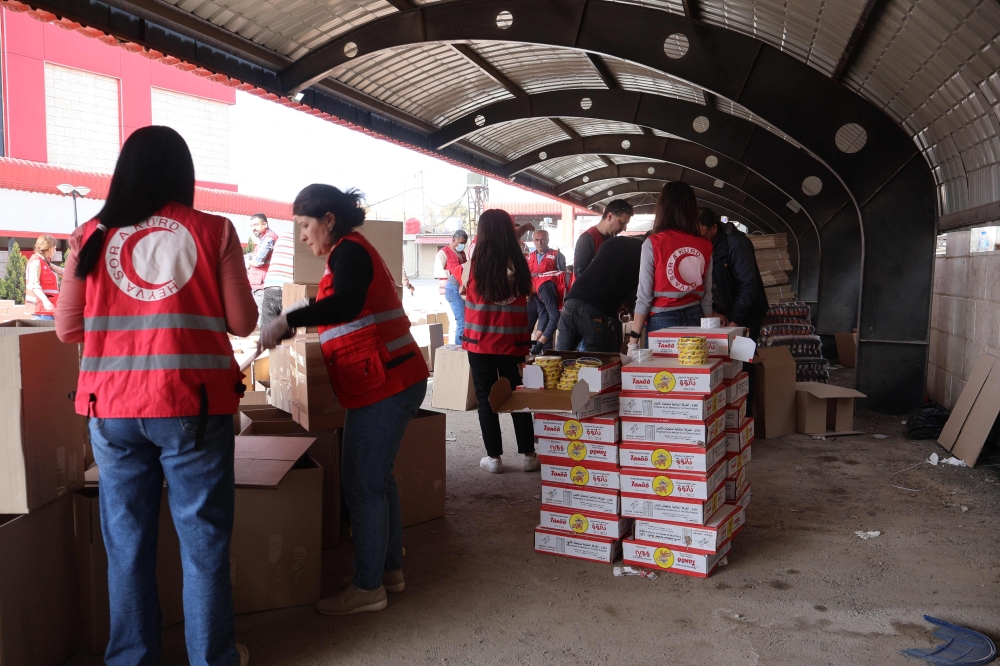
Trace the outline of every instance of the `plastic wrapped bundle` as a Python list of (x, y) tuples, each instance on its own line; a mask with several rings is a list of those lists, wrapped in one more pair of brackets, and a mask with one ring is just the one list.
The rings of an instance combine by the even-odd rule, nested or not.
[(786, 316), (765, 316), (762, 321), (762, 326), (767, 326), (775, 324), (797, 324), (810, 325), (809, 318)]
[(773, 316), (794, 317), (804, 318), (808, 321), (812, 315), (809, 307), (805, 302), (799, 301), (775, 303), (770, 305), (766, 314), (769, 317)]
[(801, 382), (809, 381), (823, 383), (828, 383), (829, 377), (829, 362), (824, 357), (800, 357), (795, 358), (796, 364), (796, 381)]
[(811, 335), (815, 333), (815, 327), (807, 323), (800, 323), (801, 320), (794, 318), (786, 318), (792, 321), (769, 323), (762, 326), (760, 334), (763, 337), (779, 335)]
[(819, 336), (815, 335), (772, 335), (770, 336), (761, 336), (760, 343), (764, 347), (782, 346), (786, 346), (793, 357), (798, 358), (822, 358), (822, 342)]

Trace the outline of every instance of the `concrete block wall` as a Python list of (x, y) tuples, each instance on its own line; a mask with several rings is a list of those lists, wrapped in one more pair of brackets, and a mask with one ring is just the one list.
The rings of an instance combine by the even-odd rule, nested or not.
[[(198, 180), (225, 183), (230, 182), (230, 105), (226, 103), (153, 87), (151, 92), (152, 124), (172, 127), (184, 138), (190, 148)], [(278, 169), (281, 165), (272, 165)]]
[(121, 140), (119, 116), (119, 88), (118, 79), (76, 69), (45, 63), (44, 71), (45, 79), (46, 139), (49, 163), (81, 170), (112, 174), (117, 158)]
[(950, 409), (954, 406), (979, 356), (988, 349), (1000, 355), (1000, 251), (970, 253), (970, 231), (948, 233), (946, 255), (936, 257), (927, 382), (927, 393), (935, 401)]

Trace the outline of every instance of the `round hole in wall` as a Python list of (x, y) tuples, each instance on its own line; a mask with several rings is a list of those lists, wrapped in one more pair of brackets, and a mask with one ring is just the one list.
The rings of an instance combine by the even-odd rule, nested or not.
[(652, 175), (655, 173), (655, 169), (654, 167), (650, 167), (647, 169), (647, 173), (651, 175)]
[(353, 58), (357, 55), (358, 51), (358, 47), (356, 43), (352, 42), (349, 42), (344, 45), (344, 54), (349, 58)]
[(724, 187), (724, 183), (721, 179), (716, 179), (713, 184), (714, 186), (715, 187), (720, 189)]
[(680, 59), (688, 52), (689, 46), (689, 42), (687, 37), (680, 33), (674, 33), (667, 37), (664, 43), (664, 52), (667, 57), (671, 59)]
[(607, 196), (613, 196), (614, 194), (613, 190), (608, 190), (607, 192)]
[(484, 115), (480, 114), (475, 117), (474, 121), (477, 126), (481, 127), (485, 124), (486, 120)]
[(589, 176), (583, 176), (582, 180), (584, 183), (588, 183), (590, 180)]
[(705, 160), (706, 167), (713, 168), (718, 165), (718, 158), (713, 155), (709, 155)]
[(692, 125), (694, 130), (699, 133), (704, 133), (709, 129), (710, 123), (709, 119), (704, 116), (699, 116), (695, 118)]
[(592, 106), (592, 101), (589, 97), (585, 97), (581, 99), (580, 105), (583, 110), (589, 110)]
[(822, 190), (823, 184), (819, 178), (815, 176), (808, 176), (802, 183), (802, 191), (808, 196), (815, 196)]
[(621, 145), (623, 149), (627, 150), (629, 149), (631, 144), (629, 140), (623, 140), (621, 144)]
[(499, 13), (496, 18), (496, 24), (498, 28), (502, 29), (506, 29), (510, 27), (513, 22), (513, 18), (511, 12), (504, 10)]
[(837, 132), (835, 136), (835, 143), (838, 149), (845, 153), (851, 154), (860, 151), (866, 143), (867, 139), (867, 132), (859, 125), (855, 123), (849, 123), (842, 126)]
[(543, 151), (539, 153), (539, 159), (544, 160), (548, 157), (546, 152), (544, 151)]

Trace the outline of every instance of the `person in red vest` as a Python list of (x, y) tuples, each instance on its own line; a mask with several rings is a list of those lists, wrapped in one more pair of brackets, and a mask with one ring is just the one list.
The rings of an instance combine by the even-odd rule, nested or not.
[(464, 311), (465, 305), (460, 292), (462, 282), (463, 266), (468, 259), (465, 251), (468, 240), (468, 234), (460, 229), (455, 232), (449, 245), (444, 246), (436, 255), (435, 260), (434, 276), (439, 279), (440, 293), (444, 295), (452, 310), (455, 322), (453, 342), (457, 344), (461, 342), (464, 329)]
[(190, 151), (178, 132), (166, 127), (153, 126), (136, 129), (123, 144), (102, 211), (70, 236), (71, 252), (56, 313), (56, 333), (63, 342), (84, 343), (75, 401), (78, 414), (89, 416), (90, 439), (100, 472), (100, 520), (107, 553), (111, 629), (104, 662), (112, 666), (160, 663), (161, 618), (157, 592), (156, 556), (161, 495), (166, 480), (169, 505), (181, 548), (185, 629), (189, 662), (209, 666), (245, 666), (250, 658), (245, 646), (235, 644), (229, 546), (234, 522), (234, 415), (244, 386), (228, 335), (246, 336), (254, 330), (257, 313), (244, 268), (240, 243), (230, 220), (194, 210), (195, 174)]
[(579, 277), (591, 263), (604, 241), (617, 235), (625, 230), (634, 212), (632, 205), (627, 200), (617, 199), (610, 202), (606, 207), (602, 217), (598, 224), (584, 231), (578, 238), (574, 253), (573, 272), (575, 277)]
[(531, 350), (531, 354), (539, 354), (545, 349), (551, 349), (552, 343), (559, 321), (559, 315), (565, 290), (566, 262), (564, 255), (557, 250), (549, 249), (549, 234), (547, 230), (541, 229), (533, 232), (534, 251), (528, 254), (527, 260), (531, 275), (535, 296), (528, 303), (529, 330), (534, 330), (537, 321), (538, 333), (535, 344)]
[(300, 191), (293, 204), (293, 214), (302, 240), (316, 256), (328, 257), (315, 301), (297, 309), (289, 309), (263, 329), (260, 346), (270, 350), (297, 328), (316, 326), (329, 377), (338, 400), (347, 409), (342, 438), (342, 485), (349, 512), (355, 552), (353, 579), (341, 593), (316, 604), (320, 614), (339, 615), (382, 610), (387, 606), (386, 591), (401, 592), (405, 586), (402, 569), (402, 525), (398, 489), (392, 474), (394, 460), (407, 427), (425, 398), (429, 372), (420, 350), (410, 332), (410, 322), (397, 295), (394, 279), (378, 251), (356, 230), (366, 219), (358, 190), (342, 191), (330, 185), (313, 184)]
[[(480, 460), (480, 467), (491, 473), (501, 473), (503, 446), (499, 417), (489, 404), (490, 390), (499, 377), (508, 379), (512, 388), (522, 385), (519, 364), (523, 363), (531, 345), (527, 298), (532, 290), (532, 279), (509, 213), (499, 209), (483, 211), (478, 221), (477, 245), (465, 290), (466, 302), (466, 331), (462, 347), (467, 350), (477, 399), (479, 420), (487, 455)], [(524, 456), (524, 470), (530, 472), (540, 468), (535, 451), (532, 416), (526, 413), (512, 414), (518, 452)]]
[(53, 320), (55, 309), (59, 294), (59, 278), (63, 273), (63, 269), (51, 263), (55, 253), (56, 241), (51, 235), (43, 234), (36, 241), (33, 254), (28, 260), (25, 271), (25, 302), (29, 307), (33, 306), (32, 317), (39, 320)]
[(635, 346), (645, 324), (650, 332), (670, 327), (699, 326), (702, 317), (719, 316), (712, 311), (712, 243), (700, 234), (697, 202), (693, 189), (686, 183), (676, 181), (664, 184), (657, 201), (651, 234), (643, 243), (640, 264), (639, 285), (631, 335), (631, 347)]

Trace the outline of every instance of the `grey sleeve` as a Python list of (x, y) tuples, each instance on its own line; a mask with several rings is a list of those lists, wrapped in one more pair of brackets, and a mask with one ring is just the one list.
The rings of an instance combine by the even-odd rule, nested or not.
[(557, 260), (556, 262), (557, 266), (557, 270), (566, 271), (567, 264), (565, 256), (560, 250), (557, 254)]
[(653, 249), (650, 240), (646, 239), (643, 243), (641, 253), (638, 288), (635, 309), (635, 314), (648, 314), (650, 309), (653, 297), (654, 285), (654, 262)]
[(574, 255), (574, 269), (575, 275), (579, 276), (590, 264), (595, 254), (594, 249), (594, 242), (590, 234), (584, 233), (578, 239)]
[(702, 312), (705, 317), (709, 317), (714, 310), (713, 305), (713, 263), (714, 259), (710, 254), (705, 275), (703, 279), (703, 285), (704, 293), (701, 302)]

